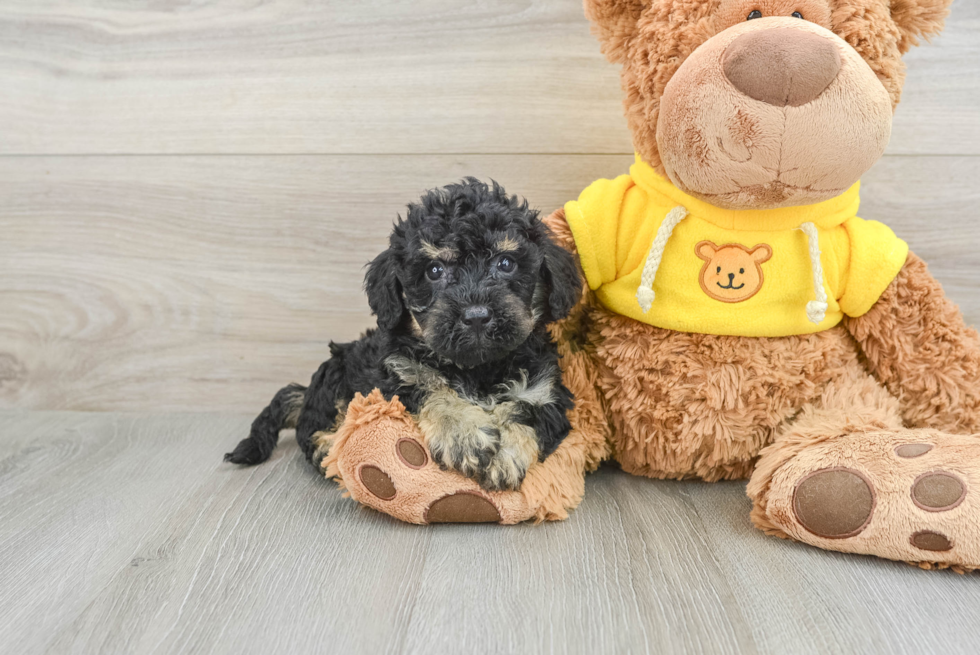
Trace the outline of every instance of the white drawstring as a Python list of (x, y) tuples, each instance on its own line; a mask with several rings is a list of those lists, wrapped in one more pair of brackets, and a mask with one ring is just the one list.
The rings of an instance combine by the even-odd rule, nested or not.
[(821, 323), (824, 319), (829, 306), (826, 292), (824, 288), (823, 272), (821, 261), (821, 253), (819, 245), (819, 235), (815, 223), (807, 222), (800, 225), (800, 229), (804, 232), (807, 237), (815, 290), (816, 300), (808, 302), (806, 308), (807, 315), (810, 321), (815, 324)]
[(659, 227), (655, 238), (650, 249), (642, 272), (640, 285), (636, 295), (639, 304), (644, 314), (650, 310), (655, 299), (655, 293), (652, 287), (662, 258), (663, 252), (674, 228), (688, 215), (688, 210), (682, 206), (677, 206), (669, 212)]

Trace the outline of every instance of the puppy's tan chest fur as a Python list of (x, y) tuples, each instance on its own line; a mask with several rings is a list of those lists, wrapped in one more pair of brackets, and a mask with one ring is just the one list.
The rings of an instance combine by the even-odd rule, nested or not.
[(665, 478), (739, 479), (749, 477), (760, 450), (772, 441), (777, 430), (833, 382), (861, 370), (855, 342), (842, 326), (811, 335), (776, 338), (752, 338), (693, 334), (655, 328), (615, 314), (599, 306), (594, 313), (595, 320), (588, 335), (601, 370), (600, 385), (607, 400), (615, 451), (625, 470), (642, 475)]

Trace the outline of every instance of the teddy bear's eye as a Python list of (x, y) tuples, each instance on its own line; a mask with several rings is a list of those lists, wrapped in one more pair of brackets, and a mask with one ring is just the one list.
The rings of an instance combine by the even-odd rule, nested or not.
[(716, 269), (716, 273), (720, 273), (721, 272), (721, 268), (719, 265)]
[(744, 268), (740, 268), (739, 271), (740, 274), (744, 274)]
[(762, 12), (758, 10), (752, 10), (748, 15), (746, 20), (750, 20), (757, 19), (762, 17)]
[(795, 18), (801, 19), (804, 17), (803, 16), (799, 11), (795, 11), (790, 15)]

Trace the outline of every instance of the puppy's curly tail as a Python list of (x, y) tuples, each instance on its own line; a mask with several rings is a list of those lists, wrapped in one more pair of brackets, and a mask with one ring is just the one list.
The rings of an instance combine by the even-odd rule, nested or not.
[(269, 404), (252, 423), (249, 437), (241, 441), (233, 451), (224, 455), (224, 460), (235, 464), (254, 465), (267, 461), (278, 442), (279, 431), (285, 428), (294, 428), (305, 400), (306, 387), (293, 383), (280, 390)]

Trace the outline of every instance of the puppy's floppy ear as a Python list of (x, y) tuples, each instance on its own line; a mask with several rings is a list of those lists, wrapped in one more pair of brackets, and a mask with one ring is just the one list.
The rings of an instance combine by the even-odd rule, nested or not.
[(578, 267), (572, 254), (563, 248), (553, 243), (550, 235), (546, 235), (541, 247), (544, 254), (544, 261), (542, 265), (542, 275), (549, 288), (548, 302), (551, 320), (558, 320), (565, 317), (580, 300), (582, 292), (582, 282), (578, 271)]
[(396, 274), (398, 267), (394, 252), (390, 248), (381, 253), (370, 263), (365, 277), (364, 286), (372, 312), (377, 316), (379, 328), (388, 331), (394, 329), (401, 321), (406, 310), (402, 297), (402, 288)]

